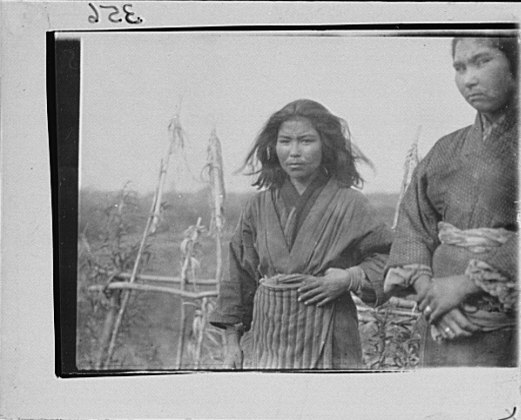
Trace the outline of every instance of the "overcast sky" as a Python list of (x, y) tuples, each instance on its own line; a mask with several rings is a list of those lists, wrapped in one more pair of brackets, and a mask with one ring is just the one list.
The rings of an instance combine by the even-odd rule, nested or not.
[(198, 178), (206, 162), (206, 148), (211, 131), (215, 127), (223, 148), (226, 188), (230, 191), (250, 191), (251, 179), (243, 175), (235, 175), (256, 135), (271, 114), (294, 99), (307, 98), (319, 101), (337, 115), (347, 120), (355, 142), (375, 164), (376, 172), (361, 169), (366, 181), (364, 192), (398, 192), (403, 174), (404, 157), (421, 125), (419, 151), (423, 156), (440, 137), (473, 122), (474, 112), (459, 95), (454, 82), (450, 51), (450, 37), (401, 37), (393, 36), (360, 36), (337, 32), (332, 36), (322, 36), (320, 32), (297, 36), (286, 33), (141, 33), (91, 33), (82, 35), (82, 87), (80, 153), (80, 186), (117, 191), (128, 181), (141, 193), (152, 191), (156, 186), (160, 161), (167, 149), (169, 140), (168, 125), (178, 111), (185, 136), (186, 163), (177, 155), (172, 158), (166, 188), (185, 190), (202, 188)]

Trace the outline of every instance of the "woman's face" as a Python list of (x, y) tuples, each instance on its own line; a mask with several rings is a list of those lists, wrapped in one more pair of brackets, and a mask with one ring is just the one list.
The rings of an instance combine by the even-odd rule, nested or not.
[(468, 103), (478, 111), (492, 117), (496, 114), (501, 112), (513, 97), (516, 89), (516, 82), (510, 70), (510, 66), (507, 58), (501, 51), (493, 47), (485, 40), (473, 38), (466, 38), (457, 42), (454, 55), (455, 80), (458, 88)]
[(276, 152), (282, 168), (288, 175), (292, 181), (307, 185), (310, 183), (321, 164), (322, 160), (322, 142), (319, 134), (307, 118), (296, 118), (283, 122), (279, 129), (276, 146)]

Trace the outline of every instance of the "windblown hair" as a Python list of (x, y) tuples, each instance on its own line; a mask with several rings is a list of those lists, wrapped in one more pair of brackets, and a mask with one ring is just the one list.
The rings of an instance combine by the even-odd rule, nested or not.
[[(512, 36), (498, 36), (494, 37), (492, 36), (474, 37), (487, 43), (491, 47), (497, 49), (503, 53), (507, 59), (509, 63), (510, 70), (515, 79), (517, 79), (519, 62), (519, 40), (517, 36)], [(454, 57), (457, 43), (467, 37), (462, 36), (453, 38), (451, 51), (453, 59)]]
[(347, 123), (342, 119), (332, 114), (329, 110), (319, 103), (308, 99), (301, 99), (289, 103), (270, 117), (258, 135), (252, 148), (248, 154), (241, 169), (250, 168), (248, 175), (259, 175), (252, 185), (258, 188), (280, 188), (287, 176), (281, 166), (276, 153), (276, 146), (278, 133), (282, 124), (287, 121), (302, 118), (307, 119), (319, 134), (322, 146), (322, 161), (321, 168), (327, 176), (335, 178), (343, 185), (347, 187), (355, 186), (360, 188), (363, 184), (363, 180), (356, 167), (356, 162), (360, 160), (372, 167), (372, 163), (355, 147), (351, 145), (351, 138)]

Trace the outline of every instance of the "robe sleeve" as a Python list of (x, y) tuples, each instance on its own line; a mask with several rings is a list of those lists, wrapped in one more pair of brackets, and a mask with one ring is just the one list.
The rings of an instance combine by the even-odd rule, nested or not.
[(387, 265), (386, 272), (392, 267), (401, 267), (413, 264), (417, 264), (428, 267), (432, 267), (432, 256), (435, 250), (440, 243), (438, 238), (437, 225), (441, 218), (427, 194), (428, 182), (427, 170), (429, 161), (427, 156), (415, 169), (412, 180), (404, 196), (399, 209), (399, 215), (393, 244)]
[(256, 232), (254, 228), (252, 209), (252, 200), (244, 208), (234, 234), (229, 245), (229, 275), (219, 284), (219, 293), (215, 310), (210, 315), (209, 322), (216, 327), (223, 328), (230, 325), (242, 324), (246, 331), (250, 328), (253, 308), (253, 300), (258, 282), (258, 255), (254, 246)]
[(412, 287), (417, 280), (422, 277), (429, 279), (432, 279), (432, 272), (431, 267), (419, 264), (407, 264), (407, 265), (392, 267), (387, 271), (384, 284), (384, 292), (394, 295), (402, 296), (407, 296), (413, 294), (415, 294)]
[(383, 291), (383, 274), (387, 261), (389, 252), (392, 242), (392, 231), (386, 224), (379, 220), (375, 210), (364, 196), (362, 203), (355, 215), (354, 219), (363, 230), (360, 239), (356, 242), (357, 253), (359, 256), (359, 261), (358, 265), (363, 271), (365, 275), (365, 279), (357, 294), (365, 303), (374, 306), (382, 305), (387, 299)]
[(506, 277), (513, 281), (517, 281), (517, 271), (518, 249), (518, 235), (517, 233), (509, 238), (506, 243), (490, 251), (484, 259), (486, 263), (493, 267)]

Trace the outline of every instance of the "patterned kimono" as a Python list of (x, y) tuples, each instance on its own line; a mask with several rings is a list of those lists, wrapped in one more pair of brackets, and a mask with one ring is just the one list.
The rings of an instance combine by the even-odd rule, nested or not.
[(395, 238), (388, 264), (384, 290), (394, 292), (409, 288), (419, 276), (444, 277), (454, 275), (467, 274), (483, 291), (464, 302), (459, 309), (480, 330), (471, 337), (445, 341), (436, 340), (436, 329), (425, 330), (422, 363), (427, 366), (509, 366), (516, 363), (516, 340), (515, 336), (517, 289), (517, 217), (516, 204), (517, 196), (518, 144), (517, 113), (512, 109), (499, 124), (483, 128), (482, 117), (478, 114), (473, 125), (457, 131), (439, 140), (418, 167), (403, 200)]
[(247, 203), (230, 246), (230, 277), (221, 283), (217, 307), (209, 321), (219, 327), (240, 323), (249, 331), (253, 321), (253, 368), (303, 369), (316, 368), (348, 369), (361, 367), (362, 359), (356, 307), (349, 292), (324, 307), (324, 312), (318, 311), (315, 305), (306, 306), (297, 301), (296, 286), (279, 287), (273, 279), (284, 278), (303, 278), (307, 275), (321, 277), (328, 268), (354, 269), (363, 277), (363, 285), (357, 292), (363, 300), (375, 306), (383, 302), (383, 272), (392, 238), (386, 225), (378, 221), (366, 198), (356, 190), (340, 186), (336, 180), (320, 176), (310, 185), (300, 198), (288, 180), (282, 188), (260, 192)]

